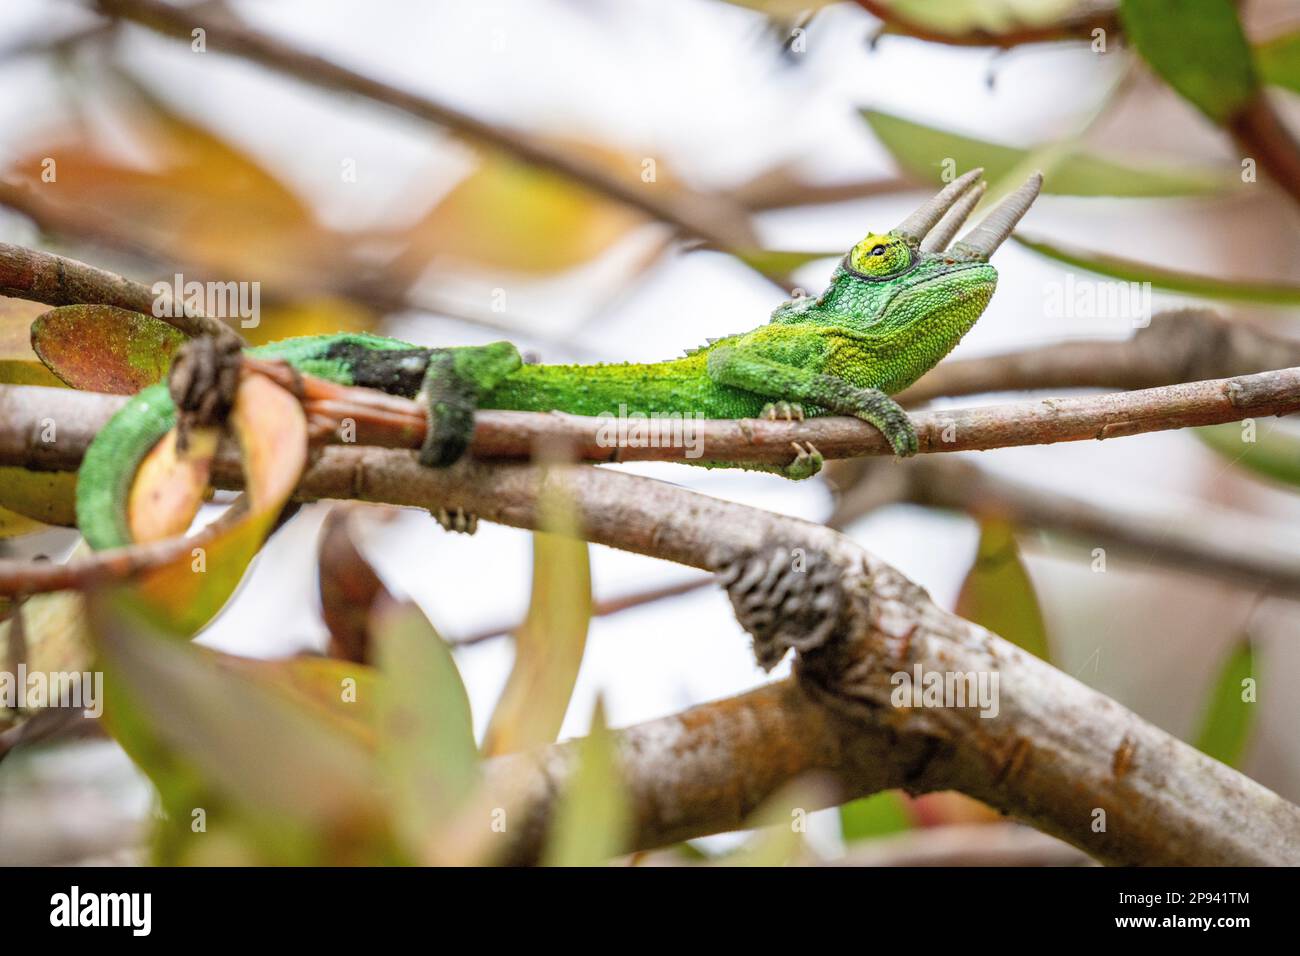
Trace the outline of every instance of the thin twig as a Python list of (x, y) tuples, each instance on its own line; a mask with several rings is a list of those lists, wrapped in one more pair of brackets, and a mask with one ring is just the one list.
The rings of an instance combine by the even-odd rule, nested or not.
[(1092, 547), (1100, 546), (1182, 570), (1209, 575), (1257, 590), (1300, 598), (1300, 551), (1294, 529), (1242, 513), (1198, 506), (1194, 523), (1182, 514), (1113, 506), (1102, 507), (1058, 491), (1000, 476), (970, 461), (948, 456), (935, 456), (898, 466), (865, 460), (837, 463), (831, 470), (831, 480), (840, 490), (830, 525), (840, 528), (883, 505), (904, 502), (930, 507), (960, 510), (976, 517), (997, 517), (1025, 530), (1034, 529), (1064, 533)]
[(722, 197), (686, 192), (675, 186), (672, 193), (640, 181), (612, 175), (604, 169), (522, 133), (490, 124), (438, 101), (383, 82), (297, 48), (273, 36), (228, 20), (219, 20), (193, 8), (178, 7), (153, 0), (94, 0), (94, 5), (105, 15), (127, 19), (168, 36), (190, 42), (195, 28), (204, 30), (208, 49), (247, 59), (316, 86), (362, 96), (506, 151), (522, 161), (553, 172), (640, 211), (687, 234), (729, 249), (756, 248), (757, 242), (744, 210)]
[[(911, 415), (923, 454), (1112, 438), (1300, 411), (1300, 366), (1214, 380), (1183, 383), (1128, 392), (1018, 402), (1001, 405), (917, 412)], [(691, 459), (685, 441), (674, 447), (666, 437), (659, 446), (631, 447), (618, 444), (611, 420), (556, 413), (479, 410), (470, 451), (480, 460), (528, 460), (540, 447), (569, 447), (577, 460), (604, 463), (635, 460), (788, 463), (795, 442), (813, 444), (829, 459), (893, 454), (884, 436), (867, 423), (848, 417), (813, 418), (803, 422), (705, 419), (690, 422), (702, 454)], [(75, 470), (88, 441), (122, 404), (121, 397), (28, 386), (0, 386), (0, 463), (45, 470)], [(425, 414), (417, 403), (371, 390), (347, 387), (302, 375), (305, 406), (321, 431), (350, 417), (355, 422), (359, 443), (417, 448), (424, 436)], [(43, 443), (31, 424), (48, 418), (60, 424), (60, 441)], [(244, 359), (274, 377), (278, 362)], [(285, 369), (284, 384), (292, 388), (292, 374)]]
[(155, 314), (155, 305), (161, 301), (167, 307), (156, 310), (161, 313), (158, 317), (189, 335), (239, 335), (235, 331), (216, 319), (208, 318), (184, 302), (181, 309), (170, 308), (170, 291), (159, 297), (147, 286), (107, 271), (61, 256), (0, 242), (0, 295), (45, 303), (54, 306), (77, 304), (104, 304), (147, 314)]
[(1117, 341), (1086, 341), (1057, 343), (1001, 355), (944, 361), (895, 398), (905, 405), (917, 405), (935, 398), (1020, 390), (1092, 388), (1133, 389), (1241, 375), (1300, 365), (1300, 340), (1260, 329), (1242, 321), (1227, 319), (1208, 309), (1188, 309), (1160, 312), (1130, 339)]
[[(700, 577), (599, 601), (593, 603), (591, 613), (593, 617), (610, 616), (631, 609), (700, 590), (715, 583), (712, 577)], [(492, 626), (459, 638), (450, 639), (447, 643), (457, 647), (471, 646), (511, 634), (518, 628), (519, 623)]]

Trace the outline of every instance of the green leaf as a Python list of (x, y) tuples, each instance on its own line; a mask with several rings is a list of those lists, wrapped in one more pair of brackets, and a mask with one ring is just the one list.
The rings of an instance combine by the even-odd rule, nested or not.
[(805, 851), (805, 836), (810, 810), (830, 805), (833, 790), (825, 778), (803, 776), (785, 785), (761, 804), (745, 823), (756, 831), (739, 849), (713, 860), (710, 865), (732, 867), (769, 867), (796, 864)]
[(515, 635), (516, 657), (504, 691), (492, 715), (483, 745), (485, 756), (514, 752), (554, 742), (559, 733), (584, 655), (592, 607), (589, 547), (578, 535), (573, 504), (557, 486), (548, 484), (542, 494), (542, 526), (548, 530), (533, 533), (534, 566), (531, 601), (526, 619)]
[(905, 801), (898, 791), (884, 791), (843, 804), (839, 809), (841, 832), (846, 844), (863, 839), (878, 837), (908, 830), (914, 826), (914, 821)]
[[(940, 184), (945, 160), (954, 160), (957, 172), (981, 166), (990, 182), (1007, 178), (1045, 145), (1022, 148), (1003, 145), (934, 128), (890, 114), (872, 110), (861, 111), (877, 137), (906, 172), (924, 181)], [(1047, 193), (1086, 196), (1161, 197), (1208, 194), (1224, 190), (1238, 183), (1233, 175), (1209, 168), (1167, 167), (1137, 167), (1118, 163), (1085, 152), (1071, 151), (1060, 157), (1045, 177), (1043, 191)]]
[(602, 866), (626, 850), (631, 830), (630, 807), (619, 765), (616, 736), (606, 727), (603, 705), (598, 699), (588, 736), (577, 743), (577, 765), (556, 808), (550, 836), (543, 857), (544, 864), (551, 866)]
[(888, 10), (907, 22), (940, 33), (952, 36), (965, 36), (978, 33), (994, 37), (1029, 27), (1045, 27), (1062, 19), (1079, 5), (1079, 0), (947, 0), (939, 4), (931, 0), (886, 0)]
[(169, 640), (134, 606), (119, 599), (96, 599), (90, 617), (105, 674), (106, 719), (114, 736), (158, 786), (170, 813), (188, 828), (193, 801), (214, 795), (261, 839), (270, 840), (265, 851), (280, 862), (315, 860), (340, 832), (356, 839), (382, 840), (383, 827), (370, 753), (351, 735), (342, 733), (296, 703), (293, 697), (225, 667), (211, 651)]
[(1258, 421), (1232, 422), (1195, 429), (1197, 437), (1215, 452), (1261, 476), (1300, 488), (1300, 434), (1280, 423), (1270, 423), (1269, 427), (1260, 429)]
[(1255, 716), (1256, 684), (1254, 673), (1255, 662), (1251, 645), (1247, 639), (1232, 650), (1224, 660), (1206, 703), (1200, 727), (1195, 739), (1195, 746), (1203, 752), (1227, 765), (1237, 767), (1244, 754)]
[(1216, 123), (1223, 124), (1243, 108), (1256, 93), (1257, 83), (1250, 50), (1234, 4), (1228, 0), (1121, 0), (1121, 18), (1126, 35), (1149, 65), (1175, 90)]
[(1263, 80), (1268, 83), (1286, 88), (1300, 94), (1300, 30), (1297, 31), (1277, 36), (1256, 47), (1255, 53), (1256, 65)]
[(1045, 624), (1032, 582), (1021, 560), (1012, 526), (1001, 520), (987, 519), (981, 522), (981, 534), (976, 557), (958, 596), (955, 613), (990, 630), (1044, 660), (1051, 660)]
[(1128, 282), (1150, 281), (1154, 287), (1205, 298), (1289, 306), (1300, 305), (1300, 285), (1291, 284), (1228, 280), (1181, 272), (1103, 253), (1080, 249), (1014, 233), (1011, 238), (1024, 247), (1062, 263)]
[(418, 862), (433, 862), (436, 836), (460, 810), (478, 782), (478, 752), (473, 733), (469, 701), (451, 652), (418, 607), (408, 603), (381, 607), (374, 613), (372, 629), (383, 679), (379, 686), (379, 765), (390, 791), (389, 800), (396, 836)]
[(73, 387), (85, 390), (118, 394), (131, 394), (164, 379), (173, 353), (187, 337), (174, 327), (154, 317), (106, 305), (72, 305), (53, 309), (36, 318), (31, 327), (32, 345), (42, 362), (64, 382)]

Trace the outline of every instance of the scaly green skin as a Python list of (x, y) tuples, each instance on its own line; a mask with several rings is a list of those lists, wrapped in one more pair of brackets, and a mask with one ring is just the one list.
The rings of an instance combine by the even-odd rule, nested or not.
[[(770, 323), (746, 333), (727, 337), (677, 359), (650, 364), (524, 365), (511, 344), (429, 350), (380, 336), (349, 334), (291, 339), (250, 350), (254, 356), (281, 358), (304, 372), (346, 385), (362, 385), (424, 400), (430, 412), (429, 434), (420, 459), (433, 466), (452, 464), (468, 446), (474, 408), (559, 411), (582, 415), (632, 413), (732, 419), (753, 417), (793, 403), (806, 415), (851, 414), (880, 427), (900, 457), (916, 453), (916, 437), (903, 410), (886, 395), (905, 388), (940, 361), (975, 323), (995, 290), (996, 270), (986, 262), (918, 251), (915, 240), (892, 233), (866, 236), (839, 264), (824, 295), (787, 302), (774, 312)], [(142, 390), (98, 435), (85, 456), (78, 484), (78, 524), (90, 545), (99, 549), (131, 543), (124, 508), (134, 471), (148, 450), (172, 427), (176, 415), (164, 384)], [(779, 470), (791, 477), (807, 477), (820, 467), (820, 456), (801, 453), (792, 466)]]

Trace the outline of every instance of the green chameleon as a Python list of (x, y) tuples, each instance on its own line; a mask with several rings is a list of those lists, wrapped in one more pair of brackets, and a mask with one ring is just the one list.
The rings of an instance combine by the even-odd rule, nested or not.
[[(428, 430), (418, 459), (432, 468), (452, 465), (468, 448), (476, 408), (566, 412), (596, 416), (624, 406), (628, 411), (726, 419), (839, 414), (856, 416), (880, 429), (900, 458), (917, 453), (917, 437), (904, 410), (887, 396), (907, 387), (946, 356), (976, 322), (993, 294), (997, 275), (988, 260), (1036, 198), (1042, 177), (1035, 174), (956, 244), (948, 245), (984, 191), (978, 168), (953, 181), (888, 234), (869, 234), (844, 256), (822, 296), (792, 299), (775, 309), (769, 323), (749, 332), (718, 339), (677, 359), (648, 364), (528, 365), (509, 342), (470, 347), (424, 348), (369, 334), (339, 334), (288, 339), (250, 350), (254, 356), (282, 359), (302, 371), (342, 384), (376, 388), (422, 401), (428, 410)], [(89, 447), (78, 475), (77, 525), (93, 549), (131, 544), (125, 508), (135, 471), (145, 455), (175, 424), (176, 412), (165, 382), (143, 389), (106, 425)], [(793, 461), (785, 466), (734, 465), (776, 471), (796, 480), (819, 471), (823, 458), (812, 446), (795, 444)]]

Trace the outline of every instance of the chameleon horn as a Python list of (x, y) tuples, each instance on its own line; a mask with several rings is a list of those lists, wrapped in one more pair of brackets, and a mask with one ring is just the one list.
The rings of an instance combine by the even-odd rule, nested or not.
[(907, 217), (893, 232), (915, 242), (919, 243), (956, 201), (963, 194), (979, 179), (983, 172), (982, 168), (975, 168), (947, 185), (931, 199)]
[(1039, 193), (1042, 182), (1042, 174), (1036, 172), (1023, 184), (1000, 203), (973, 229), (953, 246), (952, 252), (960, 257), (987, 261), (992, 254), (1010, 235), (1017, 224), (1032, 204)]
[(948, 211), (920, 245), (921, 251), (935, 253), (943, 252), (986, 192), (987, 184), (981, 182), (959, 199)]

